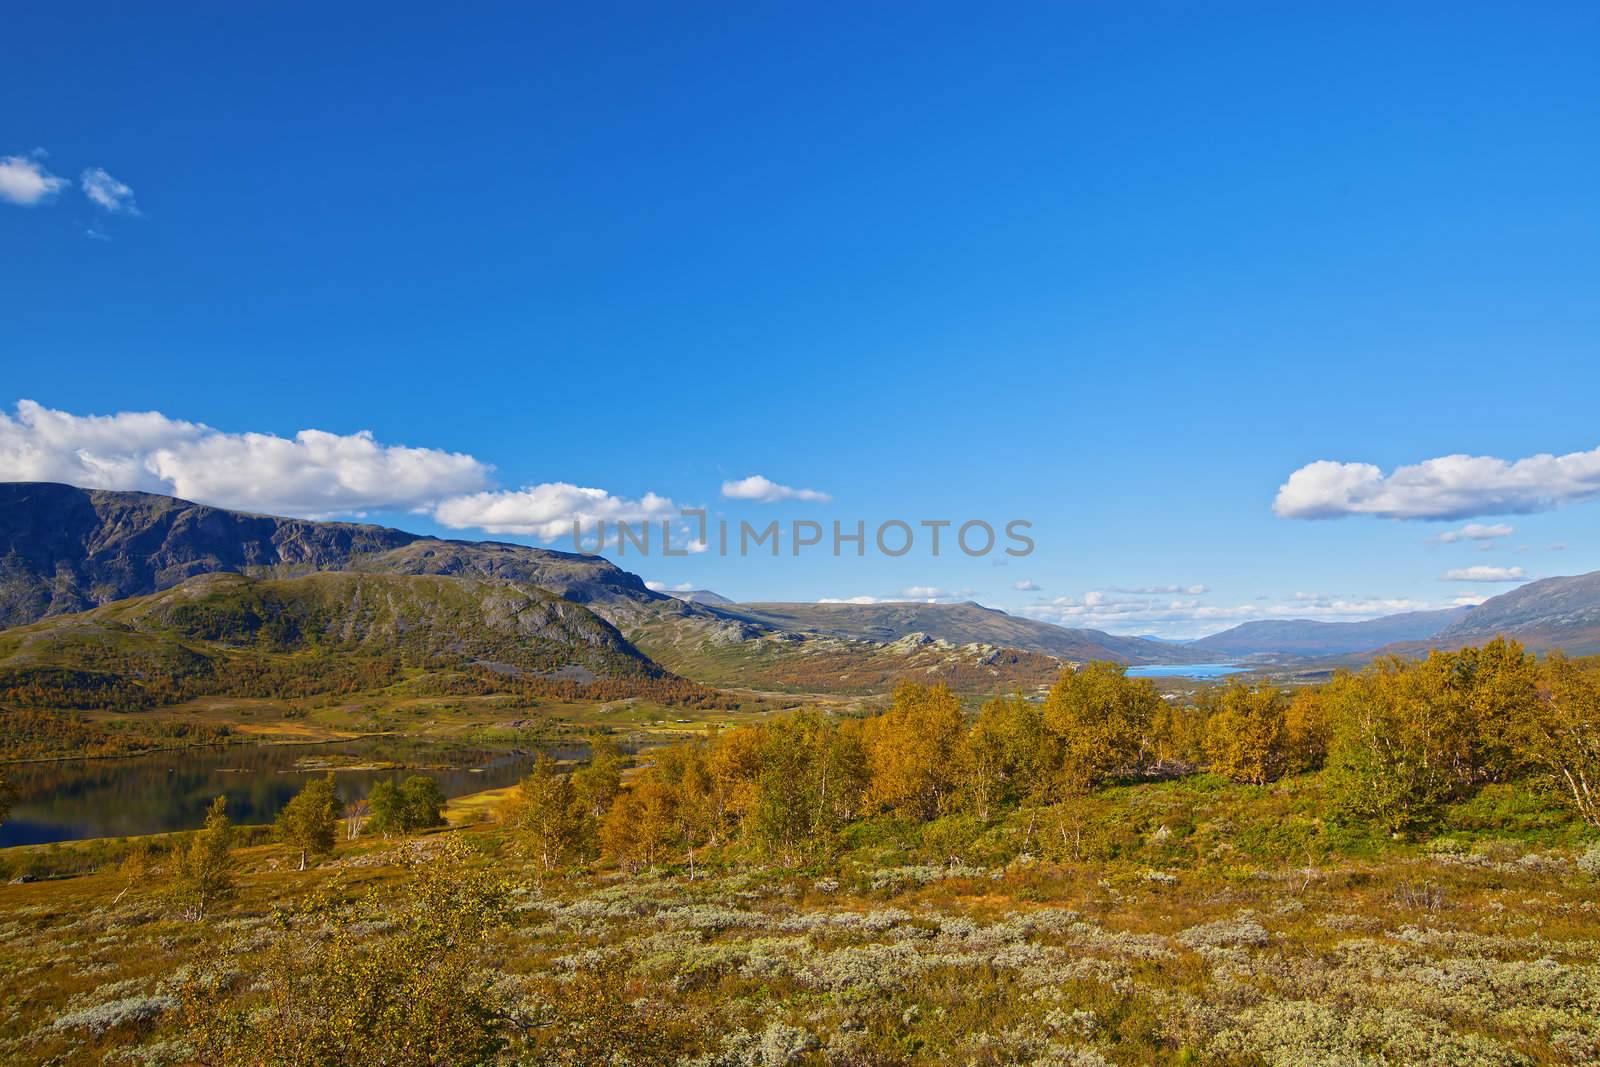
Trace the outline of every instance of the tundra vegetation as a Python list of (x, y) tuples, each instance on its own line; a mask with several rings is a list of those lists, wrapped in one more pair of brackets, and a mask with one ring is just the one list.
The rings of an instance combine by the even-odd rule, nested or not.
[(238, 840), (219, 804), (199, 832), (98, 851), (94, 870), (45, 850), (14, 849), (4, 862), (74, 875), (0, 886), (0, 1061), (21, 1063), (570, 1064), (1580, 1064), (1600, 1061), (1600, 663), (1532, 656), (1498, 639), (1483, 647), (1387, 662), (1297, 692), (1235, 683), (1174, 702), (1108, 663), (1065, 672), (1042, 700), (998, 696), (970, 715), (947, 689), (904, 681), (884, 708), (851, 716), (808, 709), (721, 729), (630, 761), (601, 737), (583, 768), (542, 760), (490, 819), (437, 826), (441, 806), (421, 775), (372, 794), (362, 834), (340, 842), (327, 781), (312, 782), (272, 839)]

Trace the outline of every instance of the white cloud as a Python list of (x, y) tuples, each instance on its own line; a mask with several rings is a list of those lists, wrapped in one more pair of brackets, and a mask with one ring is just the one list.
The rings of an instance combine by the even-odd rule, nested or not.
[(1454, 598), (1452, 602), (1454, 606), (1465, 606), (1469, 607), (1478, 605), (1489, 599), (1486, 595), (1459, 595)]
[(916, 602), (925, 603), (945, 603), (969, 599), (977, 594), (973, 589), (948, 590), (935, 586), (912, 586), (904, 588), (895, 594), (881, 596), (863, 595), (847, 597), (825, 597), (818, 600), (818, 604), (849, 604), (862, 605)]
[(1069, 627), (1109, 630), (1116, 633), (1152, 633), (1170, 637), (1192, 637), (1216, 631), (1241, 622), (1268, 619), (1313, 619), (1327, 621), (1355, 621), (1391, 614), (1436, 608), (1441, 605), (1400, 597), (1351, 597), (1298, 592), (1284, 601), (1268, 602), (1259, 597), (1255, 602), (1234, 606), (1207, 605), (1192, 597), (1137, 597), (1112, 595), (1102, 591), (1091, 591), (1080, 597), (1063, 596), (1047, 599), (1016, 609), (1016, 613)]
[(1039, 591), (1042, 587), (1031, 580), (1024, 579), (1013, 582), (1013, 589), (1020, 591)]
[(1181, 594), (1193, 596), (1203, 595), (1209, 591), (1209, 587), (1202, 584), (1195, 584), (1186, 586), (1174, 585), (1135, 587), (1108, 587), (1107, 591), (1120, 594), (1151, 595), (1170, 595)]
[(812, 489), (801, 489), (784, 486), (758, 474), (740, 480), (724, 482), (721, 488), (722, 495), (729, 499), (747, 500), (770, 503), (788, 500), (796, 500), (827, 503), (831, 498), (828, 494)]
[(1363, 515), (1399, 519), (1461, 519), (1475, 516), (1548, 511), (1564, 503), (1585, 500), (1600, 494), (1600, 450), (1560, 455), (1542, 454), (1513, 461), (1491, 457), (1451, 455), (1397, 468), (1386, 477), (1376, 465), (1319, 460), (1297, 469), (1279, 489), (1273, 508), (1280, 517), (1310, 519)]
[(692, 591), (696, 588), (692, 583), (686, 582), (670, 585), (662, 581), (646, 581), (645, 584), (648, 589), (658, 592), (667, 592), (671, 593)]
[(125, 183), (117, 179), (101, 167), (91, 167), (83, 171), (80, 178), (80, 186), (85, 195), (96, 205), (107, 212), (133, 215), (138, 216), (140, 212), (135, 202), (133, 189)]
[[(614, 544), (616, 522), (651, 523), (652, 549), (660, 545), (659, 519), (679, 517), (673, 501), (650, 492), (634, 500), (558, 481), (511, 491), (490, 489), (492, 466), (466, 454), (380, 443), (367, 431), (343, 435), (308, 428), (288, 438), (262, 433), (232, 433), (154, 412), (127, 412), (106, 416), (81, 416), (19, 400), (14, 417), (0, 411), (0, 480), (61, 482), (89, 488), (156, 492), (232, 509), (315, 518), (356, 515), (375, 510), (410, 510), (430, 513), (440, 524), (455, 529), (478, 528), (490, 533), (532, 535), (548, 542), (571, 535), (574, 520), (581, 521), (587, 545), (601, 519), (608, 523), (608, 544)], [(672, 539), (672, 552), (702, 553), (710, 547), (679, 522)]]
[(409, 509), (429, 506), (449, 495), (478, 488), (486, 482), (491, 468), (468, 455), (438, 450), (379, 444), (368, 431), (345, 435), (303, 429), (291, 439), (260, 433), (227, 433), (199, 423), (172, 419), (158, 412), (126, 412), (108, 416), (78, 416), (22, 400), (13, 417), (0, 412), (0, 480), (54, 481), (92, 488), (153, 491), (229, 508), (313, 517), (357, 513), (372, 509)]
[[(650, 492), (637, 499), (617, 497), (604, 490), (559, 482), (528, 486), (516, 491), (486, 491), (444, 499), (432, 511), (437, 522), (452, 528), (478, 528), (493, 533), (534, 536), (548, 542), (572, 534), (575, 522), (580, 524), (585, 538), (596, 537), (600, 522), (641, 524), (678, 516), (679, 508), (669, 499)], [(646, 527), (636, 527), (635, 531), (642, 540)], [(653, 539), (660, 532), (651, 527)]]
[(29, 156), (15, 155), (0, 158), (0, 200), (23, 206), (32, 206), (51, 200), (69, 182), (50, 173), (41, 162), (42, 151)]
[(1527, 576), (1522, 567), (1501, 567), (1480, 565), (1449, 570), (1440, 577), (1445, 581), (1494, 582), (1517, 582), (1526, 580)]
[(1490, 541), (1508, 536), (1515, 532), (1514, 527), (1506, 524), (1487, 525), (1475, 523), (1468, 523), (1462, 529), (1448, 531), (1437, 536), (1434, 540), (1446, 544), (1469, 540), (1476, 541)]

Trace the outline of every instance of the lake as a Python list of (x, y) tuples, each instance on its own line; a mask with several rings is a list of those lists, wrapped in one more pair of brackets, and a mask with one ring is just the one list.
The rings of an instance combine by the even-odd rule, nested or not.
[(1127, 669), (1127, 675), (1131, 677), (1174, 677), (1200, 679), (1212, 679), (1246, 671), (1248, 668), (1227, 664), (1184, 664), (1180, 665), (1150, 665), (1132, 666)]
[[(512, 784), (529, 774), (536, 753), (400, 741), (378, 738), (328, 744), (239, 745), (190, 748), (124, 758), (5, 764), (5, 772), (18, 793), (11, 815), (0, 827), (0, 847), (99, 837), (119, 837), (198, 828), (214, 796), (226, 795), (230, 817), (238, 824), (268, 823), (310, 778), (326, 773), (326, 769), (307, 769), (302, 760), (405, 763), (405, 768), (384, 770), (334, 769), (339, 793), (345, 801), (364, 797), (378, 780), (424, 773), (436, 779), (447, 798)], [(554, 759), (581, 759), (588, 754), (582, 743), (545, 748)]]

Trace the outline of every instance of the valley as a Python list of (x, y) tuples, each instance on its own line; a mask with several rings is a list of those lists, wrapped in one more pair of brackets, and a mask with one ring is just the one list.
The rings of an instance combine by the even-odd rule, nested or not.
[(1195, 641), (1160, 641), (1057, 626), (964, 602), (852, 604), (739, 603), (709, 590), (667, 596), (604, 559), (498, 542), (444, 541), (380, 527), (246, 515), (150, 494), (105, 492), (39, 483), (0, 483), (0, 603), (13, 626), (0, 632), (0, 716), (6, 716), (5, 755), (16, 758), (127, 754), (188, 744), (336, 740), (378, 734), (509, 739), (625, 722), (631, 726), (709, 715), (766, 714), (809, 701), (856, 709), (882, 699), (901, 678), (948, 685), (972, 705), (996, 693), (1042, 694), (1064, 667), (1096, 660), (1126, 664), (1183, 699), (1195, 683), (1235, 673), (1292, 684), (1313, 683), (1391, 652), (1415, 655), (1512, 634), (1532, 647), (1600, 652), (1600, 582), (1593, 576), (1536, 581), (1479, 606), (1342, 623), (1295, 620), (1249, 622)]
[(0, 406), (0, 1067), (1600, 1067), (1600, 330), (1594, 274), (1600, 4), (125, 4), (7, 6), (0, 220), (5, 387)]
[[(493, 542), (443, 541), (375, 527), (246, 516), (156, 496), (1, 485), (0, 600), (14, 625), (0, 631), (0, 932), (0, 1057), (22, 1063), (336, 1062), (355, 1046), (372, 1062), (409, 1062), (402, 1033), (438, 1062), (763, 1064), (1038, 1063), (1056, 1064), (1370, 1062), (1585, 1063), (1600, 1049), (1591, 890), (1600, 874), (1600, 816), (1567, 781), (1600, 769), (1580, 739), (1600, 729), (1600, 661), (1524, 653), (1587, 645), (1600, 611), (1596, 576), (1537, 581), (1476, 607), (1344, 623), (1273, 619), (1182, 643), (1061, 627), (968, 603), (739, 603), (706, 589), (668, 597), (604, 559)], [(1452, 1001), (1442, 975), (1470, 975), (1482, 994)], [(301, 835), (309, 798), (321, 796), (316, 835)], [(356, 997), (371, 1007), (358, 1015), (323, 1010)], [(62, 532), (38, 508), (74, 515)]]

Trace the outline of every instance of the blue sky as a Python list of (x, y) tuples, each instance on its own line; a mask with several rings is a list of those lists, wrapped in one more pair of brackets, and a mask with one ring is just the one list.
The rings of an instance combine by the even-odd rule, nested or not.
[[(142, 11), (132, 4), (8, 13), (0, 149), (0, 308), (5, 319), (0, 474), (172, 491), (254, 509), (342, 514), (473, 538), (494, 524), (533, 545), (566, 513), (663, 516), (687, 505), (750, 521), (1030, 520), (1037, 550), (1024, 560), (949, 554), (619, 560), (648, 579), (756, 600), (955, 595), (1073, 625), (1189, 636), (1257, 616), (1350, 618), (1495, 594), (1526, 578), (1599, 568), (1600, 287), (1596, 286), (1600, 10), (1591, 5), (1106, 5), (478, 5), (461, 14), (405, 5)], [(757, 475), (829, 500), (726, 499), (722, 484)]]

